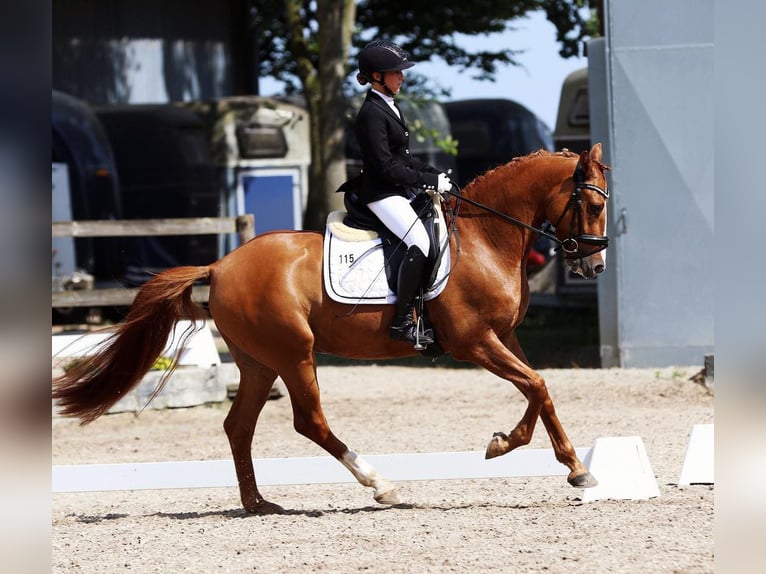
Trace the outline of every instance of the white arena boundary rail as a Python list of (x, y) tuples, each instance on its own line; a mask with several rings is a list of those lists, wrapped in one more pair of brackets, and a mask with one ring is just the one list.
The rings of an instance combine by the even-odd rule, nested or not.
[[(52, 492), (59, 493), (159, 489), (230, 487), (238, 486), (233, 461), (228, 460), (75, 465), (54, 466), (52, 470)], [(568, 469), (556, 461), (552, 449), (519, 449), (501, 457), (485, 460), (483, 451), (368, 455), (362, 456), (390, 481), (443, 480), (549, 476), (567, 476)], [(598, 487), (582, 490), (583, 503), (604, 499), (627, 500), (641, 500), (660, 496), (659, 489), (641, 437), (607, 437), (597, 439), (593, 447), (576, 449), (578, 455), (599, 481)], [(316, 457), (275, 458), (255, 459), (254, 464), (259, 486), (310, 484), (355, 483), (355, 479), (338, 461), (329, 456)]]

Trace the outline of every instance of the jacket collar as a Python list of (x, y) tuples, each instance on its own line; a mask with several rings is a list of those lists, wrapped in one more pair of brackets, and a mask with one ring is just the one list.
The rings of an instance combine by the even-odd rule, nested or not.
[(400, 123), (403, 127), (407, 128), (404, 118), (403, 113), (399, 109), (401, 117), (397, 116), (394, 112), (381, 96), (374, 92), (370, 89), (367, 93), (366, 100), (376, 105), (382, 109), (393, 118)]

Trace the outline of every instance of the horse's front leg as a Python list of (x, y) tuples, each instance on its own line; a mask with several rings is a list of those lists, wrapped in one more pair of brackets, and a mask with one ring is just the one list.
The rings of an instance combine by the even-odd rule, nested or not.
[[(568, 476), (568, 481), (572, 486), (580, 488), (590, 488), (598, 485), (598, 481), (584, 466), (579, 459), (557, 416), (553, 402), (548, 393), (546, 388), (545, 394), (547, 398), (541, 405), (540, 416), (553, 445), (557, 460), (572, 470)], [(522, 349), (515, 333), (510, 333), (504, 342), (505, 346), (531, 369), (529, 362)]]
[(570, 469), (567, 480), (572, 485), (578, 487), (591, 487), (599, 484), (579, 459), (556, 415), (554, 406), (543, 378), (529, 366), (515, 336), (511, 335), (505, 343), (501, 342), (494, 333), (489, 332), (481, 344), (473, 350), (473, 360), (491, 372), (513, 383), (528, 400), (527, 409), (519, 422), (508, 435), (500, 432), (494, 434), (487, 447), (485, 458), (491, 458), (505, 454), (518, 447), (528, 444), (531, 440), (538, 415), (542, 419), (551, 440), (556, 459)]

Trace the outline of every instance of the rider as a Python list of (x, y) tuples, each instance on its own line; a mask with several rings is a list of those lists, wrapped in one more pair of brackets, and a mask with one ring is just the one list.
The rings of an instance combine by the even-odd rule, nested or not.
[[(396, 314), (390, 329), (391, 338), (416, 343), (417, 337), (414, 316), (414, 302), (424, 277), (424, 269), (430, 244), (426, 230), (410, 203), (418, 193), (427, 192), (431, 194), (448, 192), (452, 186), (447, 175), (411, 156), (409, 145), (409, 132), (402, 113), (395, 103), (394, 96), (399, 92), (404, 77), (403, 70), (414, 66), (403, 49), (392, 42), (377, 40), (366, 45), (359, 54), (357, 80), (361, 85), (372, 84), (356, 118), (356, 135), (362, 152), (363, 166), (361, 186), (358, 193), (359, 197), (388, 229), (406, 244), (407, 252), (398, 273)], [(426, 344), (431, 343), (421, 334), (419, 341)]]

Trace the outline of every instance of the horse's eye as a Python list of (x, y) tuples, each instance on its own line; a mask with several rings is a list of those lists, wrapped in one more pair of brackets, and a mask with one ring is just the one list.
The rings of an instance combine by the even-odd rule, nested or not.
[(603, 205), (590, 204), (587, 208), (588, 214), (593, 217), (598, 217), (601, 213), (603, 209)]

